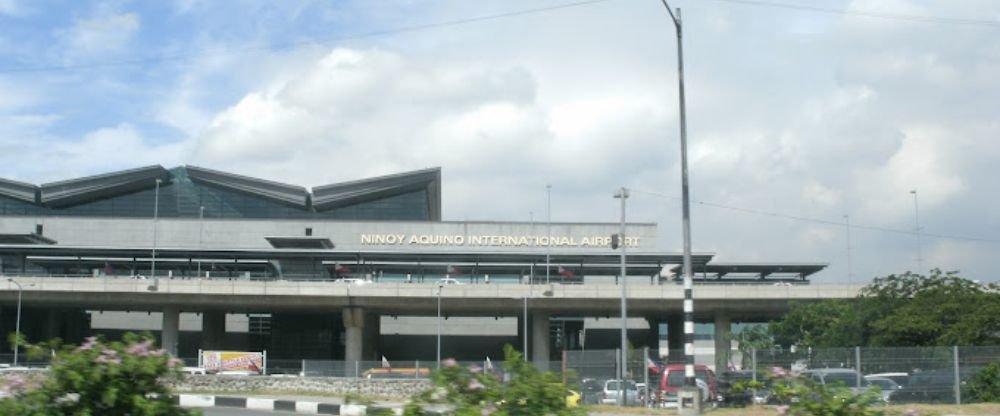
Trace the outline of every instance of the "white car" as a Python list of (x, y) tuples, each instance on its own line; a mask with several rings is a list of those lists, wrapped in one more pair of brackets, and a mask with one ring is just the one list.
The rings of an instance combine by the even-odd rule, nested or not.
[(436, 283), (439, 285), (450, 285), (452, 284), (456, 285), (460, 285), (465, 284), (453, 278), (442, 278)]

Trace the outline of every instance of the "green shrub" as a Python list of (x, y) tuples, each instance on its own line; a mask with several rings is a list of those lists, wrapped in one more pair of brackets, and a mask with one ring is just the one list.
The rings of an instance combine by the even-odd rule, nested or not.
[(164, 383), (167, 379), (180, 377), (179, 366), (180, 362), (161, 349), (155, 349), (151, 337), (126, 334), (122, 342), (106, 343), (94, 337), (89, 338), (80, 347), (65, 347), (51, 360), (51, 367), (40, 384), (32, 386), (25, 385), (22, 379), (16, 376), (8, 378), (1, 388), (12, 397), (0, 401), (0, 414), (16, 416), (69, 415), (123, 415), (146, 416), (176, 416), (199, 414), (179, 407), (174, 404)]
[(437, 406), (449, 414), (460, 416), (541, 416), (545, 415), (576, 416), (585, 414), (580, 408), (568, 408), (566, 404), (566, 388), (555, 373), (538, 371), (532, 364), (525, 361), (520, 353), (507, 344), (505, 348), (505, 369), (510, 377), (505, 384), (502, 377), (474, 366), (470, 368), (460, 366), (452, 359), (442, 361), (442, 368), (432, 374), (433, 388), (415, 395), (405, 409), (405, 416), (419, 416), (429, 414), (428, 409)]
[(981, 402), (1000, 402), (1000, 363), (994, 362), (977, 372), (967, 386), (967, 393), (972, 401)]

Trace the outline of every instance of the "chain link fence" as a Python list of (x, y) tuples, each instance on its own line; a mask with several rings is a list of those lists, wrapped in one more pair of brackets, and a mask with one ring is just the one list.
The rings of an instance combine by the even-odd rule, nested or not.
[[(696, 367), (712, 369), (711, 395), (726, 398), (725, 390), (731, 386), (731, 381), (745, 380), (754, 377), (767, 378), (776, 368), (816, 378), (817, 373), (840, 373), (848, 385), (868, 389), (878, 386), (882, 393), (883, 399), (890, 403), (938, 403), (959, 404), (970, 401), (967, 391), (969, 384), (980, 370), (992, 363), (1000, 363), (1000, 346), (990, 347), (902, 347), (885, 348), (865, 347), (818, 349), (808, 348), (731, 352), (728, 368), (716, 372), (713, 354), (695, 354)], [(567, 351), (565, 357), (566, 378), (572, 385), (581, 389), (584, 401), (588, 403), (601, 402), (604, 382), (620, 378), (621, 360), (619, 350)], [(648, 388), (647, 398), (655, 398), (660, 392), (664, 368), (669, 365), (683, 363), (683, 351), (672, 351), (661, 359), (650, 350), (639, 349), (628, 352), (625, 367), (625, 377)]]

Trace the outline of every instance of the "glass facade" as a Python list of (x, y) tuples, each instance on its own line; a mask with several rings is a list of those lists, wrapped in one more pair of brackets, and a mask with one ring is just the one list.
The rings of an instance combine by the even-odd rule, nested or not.
[[(197, 218), (201, 215), (199, 207), (204, 207), (204, 218), (300, 219), (401, 220), (430, 220), (426, 189), (419, 190), (323, 211), (317, 211), (311, 207), (303, 207), (291, 205), (245, 193), (198, 183), (191, 180), (183, 167), (170, 169), (171, 181), (161, 184), (159, 191), (159, 218)], [(51, 208), (7, 197), (0, 196), (0, 215), (33, 216), (143, 217), (153, 217), (155, 189), (151, 188), (139, 191), (82, 203), (63, 208)]]

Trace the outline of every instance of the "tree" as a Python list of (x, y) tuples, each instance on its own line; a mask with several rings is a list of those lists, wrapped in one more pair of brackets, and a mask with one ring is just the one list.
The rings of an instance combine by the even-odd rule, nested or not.
[(766, 325), (759, 324), (757, 325), (748, 325), (743, 327), (740, 331), (730, 334), (730, 341), (736, 341), (743, 360), (743, 366), (747, 368), (753, 350), (761, 350), (771, 348), (775, 345), (773, 337)]
[(66, 346), (52, 359), (50, 369), (38, 386), (27, 386), (19, 378), (8, 379), (4, 388), (12, 397), (0, 401), (0, 414), (16, 416), (67, 415), (111, 415), (176, 416), (198, 414), (175, 405), (164, 382), (168, 379), (180, 377), (178, 367), (180, 362), (162, 350), (153, 348), (152, 337), (126, 334), (122, 342), (106, 343), (94, 337), (90, 337), (79, 347)]
[(956, 272), (946, 272), (936, 269), (926, 276), (908, 272), (874, 279), (872, 283), (865, 287), (857, 298), (848, 300), (833, 300), (797, 305), (779, 321), (772, 322), (770, 329), (777, 344), (819, 347), (887, 346), (1000, 345), (1000, 292), (995, 285), (984, 285), (958, 276)]

